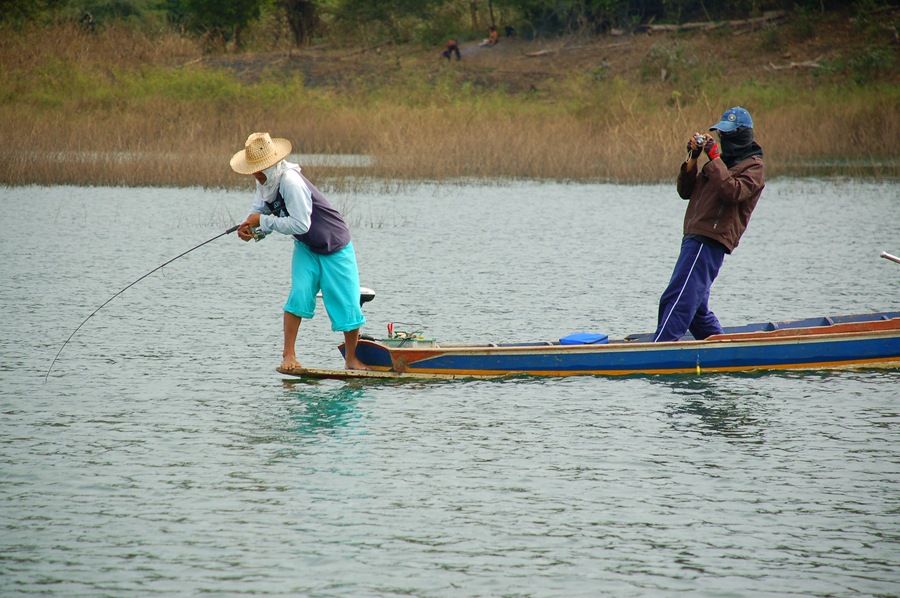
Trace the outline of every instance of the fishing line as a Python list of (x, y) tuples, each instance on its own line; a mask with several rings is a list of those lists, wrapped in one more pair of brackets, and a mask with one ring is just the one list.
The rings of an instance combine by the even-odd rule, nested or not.
[(45, 376), (45, 383), (46, 383), (53, 366), (64, 348), (85, 323), (99, 311), (122, 293), (142, 280), (183, 256), (221, 237), (229, 234), (237, 230), (240, 226), (236, 225), (223, 232), (193, 247), (173, 258), (169, 260), (135, 280), (119, 291), (98, 307), (80, 323), (78, 327), (72, 332), (60, 348), (58, 352), (52, 361)]

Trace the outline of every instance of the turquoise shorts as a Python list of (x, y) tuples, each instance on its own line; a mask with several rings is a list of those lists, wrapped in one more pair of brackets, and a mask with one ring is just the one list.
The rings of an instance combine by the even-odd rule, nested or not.
[(355, 252), (351, 243), (342, 249), (330, 255), (321, 255), (312, 252), (306, 244), (295, 240), (292, 261), (292, 284), (290, 293), (283, 310), (302, 318), (311, 319), (314, 315), (316, 304), (316, 295), (321, 290), (324, 304), (332, 326), (332, 330), (344, 332), (358, 329), (366, 323), (360, 307), (360, 284)]

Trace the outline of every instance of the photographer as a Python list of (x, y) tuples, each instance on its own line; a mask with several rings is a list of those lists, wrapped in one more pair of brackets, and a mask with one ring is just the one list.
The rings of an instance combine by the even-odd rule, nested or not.
[[(689, 200), (684, 219), (681, 250), (668, 286), (660, 298), (657, 329), (654, 335), (654, 342), (678, 341), (688, 330), (697, 341), (722, 332), (721, 324), (708, 306), (710, 290), (726, 255), (736, 248), (764, 187), (765, 173), (762, 148), (754, 141), (752, 118), (747, 110), (738, 106), (725, 111), (720, 121), (708, 129), (717, 133), (719, 142), (709, 135), (694, 133), (687, 145), (687, 158), (682, 165), (677, 181), (677, 190), (680, 198)], [(703, 152), (708, 160), (698, 172), (698, 160)]]

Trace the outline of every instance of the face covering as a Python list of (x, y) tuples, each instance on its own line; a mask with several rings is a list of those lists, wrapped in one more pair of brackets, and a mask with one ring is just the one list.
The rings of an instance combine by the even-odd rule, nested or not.
[(300, 172), (300, 167), (296, 164), (281, 160), (276, 164), (262, 171), (266, 178), (266, 182), (261, 184), (257, 180), (257, 196), (265, 202), (271, 202), (276, 196), (280, 186), (280, 179), (284, 172), (291, 169), (295, 169)]
[(762, 148), (753, 140), (753, 129), (744, 127), (729, 133), (720, 133), (721, 158), (728, 168), (750, 157), (763, 155)]

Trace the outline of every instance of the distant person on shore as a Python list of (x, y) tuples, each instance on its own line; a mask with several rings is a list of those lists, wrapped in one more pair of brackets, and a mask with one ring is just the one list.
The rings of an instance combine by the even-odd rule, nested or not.
[[(722, 327), (708, 305), (710, 289), (724, 261), (725, 254), (730, 254), (737, 246), (765, 185), (765, 173), (762, 148), (754, 141), (753, 124), (750, 114), (746, 109), (737, 106), (727, 110), (719, 121), (708, 130), (718, 133), (719, 143), (711, 136), (695, 132), (687, 144), (687, 157), (680, 170), (677, 180), (677, 190), (680, 197), (689, 200), (684, 219), (681, 250), (669, 283), (659, 302), (658, 327), (654, 335), (654, 342), (676, 341), (689, 331), (697, 341), (722, 332)], [(698, 159), (704, 151), (709, 159), (698, 173)]]
[(292, 148), (290, 140), (270, 137), (269, 133), (253, 133), (248, 137), (244, 149), (234, 154), (230, 162), (232, 169), (239, 174), (252, 174), (257, 181), (255, 194), (250, 213), (237, 230), (239, 238), (245, 241), (273, 232), (294, 236), (291, 289), (284, 307), (283, 327), (284, 339), (282, 368), (290, 370), (302, 367), (295, 354), (295, 343), (302, 318), (313, 318), (316, 305), (316, 295), (320, 289), (333, 331), (342, 331), (345, 337), (345, 369), (370, 369), (355, 356), (360, 327), (366, 323), (360, 308), (360, 288), (357, 264), (349, 230), (342, 216), (302, 174), (299, 165), (285, 161)]
[(79, 23), (83, 30), (92, 33), (94, 33), (96, 29), (96, 23), (92, 16), (90, 12), (84, 12), (80, 18)]
[(441, 56), (449, 60), (451, 59), (451, 55), (455, 53), (456, 60), (460, 60), (461, 58), (460, 52), (457, 40), (456, 38), (452, 38), (447, 42), (446, 48)]
[(494, 25), (490, 25), (488, 30), (489, 32), (488, 37), (481, 42), (480, 46), (485, 47), (492, 47), (496, 45), (499, 41), (499, 34)]

